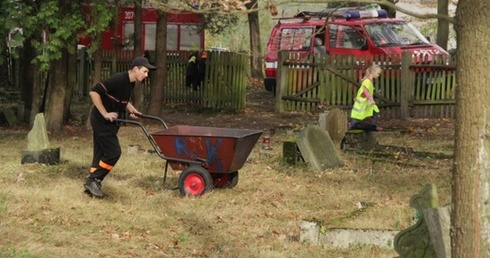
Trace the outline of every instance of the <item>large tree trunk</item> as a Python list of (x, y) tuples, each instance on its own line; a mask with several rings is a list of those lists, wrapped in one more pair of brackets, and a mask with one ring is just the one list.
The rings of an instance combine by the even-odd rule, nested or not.
[[(94, 70), (93, 81), (89, 82), (89, 89), (90, 91), (94, 84), (102, 81), (102, 50), (100, 47), (94, 52), (93, 56), (94, 60)], [(85, 125), (87, 130), (91, 130), (90, 117), (90, 112), (93, 107), (93, 103), (92, 106), (91, 104), (87, 113), (87, 119)], [(99, 34), (97, 38), (98, 44), (100, 46), (102, 41), (102, 37), (103, 33)]]
[[(436, 44), (440, 46), (442, 48), (446, 50), (447, 50), (448, 41), (449, 35), (449, 23), (447, 20), (443, 19), (438, 19), (437, 35), (436, 40)], [(437, 11), (439, 15), (448, 15), (449, 1), (450, 0), (438, 0), (438, 6)]]
[(119, 17), (119, 13), (118, 15), (119, 9), (118, 10), (119, 4), (119, 0), (115, 0), (113, 4), (116, 6), (116, 10), (117, 16), (116, 14), (113, 18), (112, 30), (113, 28), (113, 40), (112, 38), (113, 46), (111, 53), (112, 51), (111, 69), (111, 73), (114, 74), (117, 72), (117, 53), (115, 53), (121, 49), (121, 45), (123, 42), (122, 35), (118, 35)]
[[(102, 81), (102, 63), (103, 59), (102, 54), (102, 49), (100, 48), (93, 53), (94, 65), (94, 70), (93, 81), (89, 81), (89, 92), (93, 86), (97, 83)], [(102, 34), (100, 34), (98, 39), (100, 44), (102, 41)]]
[(164, 88), (166, 84), (166, 65), (167, 49), (166, 45), (167, 37), (167, 15), (164, 11), (158, 10), (158, 15), (156, 29), (156, 50), (155, 59), (157, 70), (153, 72), (156, 73), (152, 82), (151, 93), (150, 100), (147, 113), (155, 116), (159, 116), (161, 111), (164, 94)]
[[(251, 74), (252, 78), (262, 81), (264, 77), (263, 76), (262, 68), (263, 64), (261, 47), (260, 34), (260, 26), (258, 12), (259, 11), (249, 12), (248, 17), (250, 36), (251, 60)], [(249, 9), (258, 10), (258, 4), (257, 0), (253, 0), (247, 7)]]
[(21, 70), (14, 76), (19, 76), (20, 84), (20, 88), (22, 100), (24, 102), (24, 106), (26, 117), (26, 122), (31, 122), (31, 110), (35, 111), (34, 117), (39, 111), (41, 97), (40, 78), (38, 77), (36, 78), (36, 72), (39, 77), (39, 74), (36, 69), (36, 65), (32, 61), (35, 57), (35, 51), (30, 42), (32, 41), (28, 40), (24, 43), (20, 57), (16, 60), (21, 62), (20, 66)]
[[(75, 50), (75, 52), (71, 53), (68, 54), (67, 59), (67, 70), (66, 68), (67, 73), (66, 75), (67, 81), (64, 104), (63, 123), (67, 123), (69, 119), (71, 114), (71, 109), (70, 109), (73, 98), (73, 94), (74, 92), (75, 86), (77, 83), (77, 62), (78, 54)], [(76, 42), (74, 42), (74, 47), (76, 50)]]
[(50, 74), (52, 75), (49, 80), (50, 88), (47, 95), (48, 98), (47, 107), (45, 111), (46, 121), (46, 127), (48, 131), (53, 132), (59, 132), (62, 130), (64, 109), (66, 88), (67, 82), (66, 83), (67, 65), (67, 51), (63, 49), (62, 57), (58, 60), (53, 61), (51, 65)]
[(456, 111), (455, 152), (453, 172), (453, 181), (452, 198), (453, 202), (451, 235), (452, 241), (452, 257), (458, 258), (463, 257), (490, 257), (490, 143), (490, 107), (488, 100), (490, 93), (490, 88), (487, 84), (490, 80), (490, 75), (488, 71), (490, 64), (488, 42), (490, 42), (490, 6), (487, 0), (459, 0), (456, 15), (457, 51), (457, 96)]
[[(134, 3), (135, 10), (134, 29), (134, 56), (143, 56), (142, 35), (142, 0), (135, 0)], [(144, 101), (143, 93), (144, 95), (142, 84), (141, 82), (136, 82), (135, 87), (132, 94), (132, 103), (138, 110), (142, 110), (143, 106), (143, 99)]]
[[(389, 6), (381, 5), (381, 8), (387, 11), (387, 16), (390, 18), (396, 18), (396, 9), (388, 7)], [(399, 1), (397, 0), (386, 0), (389, 2), (395, 4)]]

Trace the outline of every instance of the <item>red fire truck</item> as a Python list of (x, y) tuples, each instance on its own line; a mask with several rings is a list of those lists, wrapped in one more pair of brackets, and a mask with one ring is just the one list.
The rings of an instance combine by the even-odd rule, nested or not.
[(437, 45), (431, 43), (411, 24), (403, 19), (387, 18), (387, 13), (377, 6), (373, 8), (343, 8), (318, 12), (301, 12), (293, 17), (285, 18), (279, 18), (278, 23), (272, 28), (268, 42), (265, 57), (265, 76), (264, 83), (266, 90), (275, 92), (278, 51), (283, 50), (301, 55), (315, 54), (317, 53), (337, 55), (351, 55), (361, 57), (386, 54), (400, 54), (404, 51), (408, 51), (417, 57), (421, 57), (430, 62), (432, 57), (439, 54), (448, 55), (446, 51)]
[[(189, 12), (176, 12), (167, 14), (167, 51), (179, 51), (204, 50), (204, 31), (198, 29), (198, 25), (202, 22), (197, 14)], [(133, 41), (135, 13), (134, 7), (123, 7), (119, 9), (118, 17), (119, 17), (117, 29), (117, 39), (115, 45), (113, 40), (114, 34), (113, 28), (109, 28), (103, 35), (102, 42), (102, 49), (106, 50), (110, 50), (114, 48), (129, 49), (133, 49)], [(155, 50), (157, 10), (152, 8), (144, 8), (142, 11), (142, 45), (145, 51), (151, 51)], [(79, 44), (82, 45), (88, 45), (91, 39), (82, 39)]]

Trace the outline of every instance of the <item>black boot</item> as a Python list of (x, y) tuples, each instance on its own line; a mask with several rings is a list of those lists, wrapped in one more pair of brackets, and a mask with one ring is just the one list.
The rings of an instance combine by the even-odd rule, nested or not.
[(97, 198), (104, 198), (107, 196), (102, 192), (101, 187), (101, 181), (100, 179), (92, 178), (88, 178), (84, 185), (85, 188), (85, 192)]

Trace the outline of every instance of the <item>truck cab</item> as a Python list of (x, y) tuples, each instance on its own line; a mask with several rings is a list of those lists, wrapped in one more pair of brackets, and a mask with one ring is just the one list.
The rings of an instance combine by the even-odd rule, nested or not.
[(438, 45), (430, 43), (411, 23), (402, 19), (387, 18), (387, 13), (378, 6), (370, 8), (342, 8), (317, 12), (303, 11), (293, 17), (279, 18), (277, 23), (271, 30), (265, 54), (265, 72), (264, 85), (266, 90), (275, 92), (276, 84), (278, 51), (286, 51), (299, 54), (299, 56), (313, 55), (351, 55), (365, 59), (368, 55), (401, 54), (405, 51), (411, 52), (415, 58), (430, 62), (435, 55), (450, 55)]

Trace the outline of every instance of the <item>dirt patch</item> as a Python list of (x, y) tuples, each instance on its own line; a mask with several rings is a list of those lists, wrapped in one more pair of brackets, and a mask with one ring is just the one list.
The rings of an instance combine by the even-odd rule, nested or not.
[(161, 117), (170, 125), (192, 125), (231, 128), (242, 128), (264, 130), (268, 130), (278, 128), (298, 128), (308, 123), (315, 123), (318, 118), (318, 112), (292, 112), (276, 113), (274, 104), (275, 98), (272, 93), (260, 88), (255, 87), (247, 89), (246, 104), (246, 108), (241, 111), (229, 111), (225, 110), (218, 112), (215, 110), (200, 108), (190, 105), (182, 105), (170, 107), (164, 107)]

